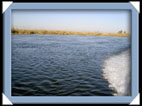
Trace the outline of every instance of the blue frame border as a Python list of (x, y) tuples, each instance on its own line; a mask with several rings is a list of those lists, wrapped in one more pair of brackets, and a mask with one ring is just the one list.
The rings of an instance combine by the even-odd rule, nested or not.
[[(50, 103), (49, 104), (55, 103), (53, 104), (64, 103), (70, 103), (93, 104), (104, 104), (108, 103), (122, 104), (129, 104), (138, 94), (138, 68), (138, 38), (139, 40), (138, 31), (139, 33), (138, 24), (139, 18), (138, 20), (139, 15), (138, 11), (129, 3), (12, 3), (7, 10), (3, 13), (4, 17), (4, 93), (11, 102), (15, 104), (19, 104), (24, 103), (22, 104), (28, 103), (32, 104), (39, 103), (46, 104)], [(132, 91), (132, 95), (130, 96), (84, 96), (37, 96), (11, 96), (11, 10), (13, 10), (14, 9), (73, 9), (86, 9), (90, 10), (95, 9), (100, 9), (98, 10), (106, 9), (115, 10), (113, 9), (122, 10), (130, 10), (131, 12), (132, 20), (131, 24), (132, 22), (131, 43), (131, 48), (132, 58), (131, 56), (132, 64), (131, 68), (132, 70), (132, 83), (131, 87)]]

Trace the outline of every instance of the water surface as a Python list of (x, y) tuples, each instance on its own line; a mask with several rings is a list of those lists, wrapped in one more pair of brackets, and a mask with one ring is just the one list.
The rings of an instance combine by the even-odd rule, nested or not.
[(105, 80), (102, 74), (102, 63), (107, 57), (128, 49), (130, 46), (130, 39), (126, 37), (103, 37), (91, 36), (59, 35), (12, 35), (12, 95), (15, 96), (106, 96), (113, 95), (114, 91), (107, 86), (109, 85), (107, 80)]

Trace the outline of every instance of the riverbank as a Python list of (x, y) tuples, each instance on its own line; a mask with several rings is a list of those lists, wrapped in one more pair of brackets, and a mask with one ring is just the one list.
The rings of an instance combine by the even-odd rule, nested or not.
[(115, 33), (108, 33), (94, 32), (82, 32), (68, 31), (54, 30), (32, 30), (20, 29), (16, 29), (12, 28), (11, 31), (12, 34), (17, 34), (18, 35), (22, 34), (27, 35), (36, 34), (45, 35), (49, 34), (54, 35), (82, 35), (97, 36), (110, 36), (125, 37), (130, 37), (130, 35), (129, 34)]

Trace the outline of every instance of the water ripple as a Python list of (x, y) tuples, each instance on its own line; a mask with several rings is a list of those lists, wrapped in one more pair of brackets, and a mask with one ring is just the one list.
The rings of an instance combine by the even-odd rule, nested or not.
[[(99, 96), (112, 95), (114, 91), (108, 87), (108, 82), (103, 78), (102, 73), (102, 69), (101, 64), (105, 57), (109, 55), (117, 52), (123, 49), (128, 47), (129, 43), (128, 44), (128, 39), (124, 38), (106, 37), (107, 38), (101, 37), (76, 36), (78, 37), (72, 36), (58, 36), (54, 35), (54, 36), (50, 35), (44, 36), (40, 35), (35, 35), (27, 36), (23, 35), (19, 36), (17, 35), (13, 35), (12, 38), (12, 95), (15, 96), (72, 96)], [(120, 46), (120, 39), (122, 44)], [(115, 44), (114, 42), (115, 39)]]

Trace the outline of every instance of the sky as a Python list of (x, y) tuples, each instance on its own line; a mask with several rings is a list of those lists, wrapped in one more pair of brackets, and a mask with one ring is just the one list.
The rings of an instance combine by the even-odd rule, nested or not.
[(55, 30), (60, 30), (75, 31), (94, 32), (100, 32), (115, 33), (121, 30), (125, 31), (128, 33), (130, 33), (131, 25), (131, 19), (130, 17), (131, 15), (129, 10), (13, 10), (12, 13), (11, 18), (11, 22), (12, 28), (29, 29), (36, 29)]

